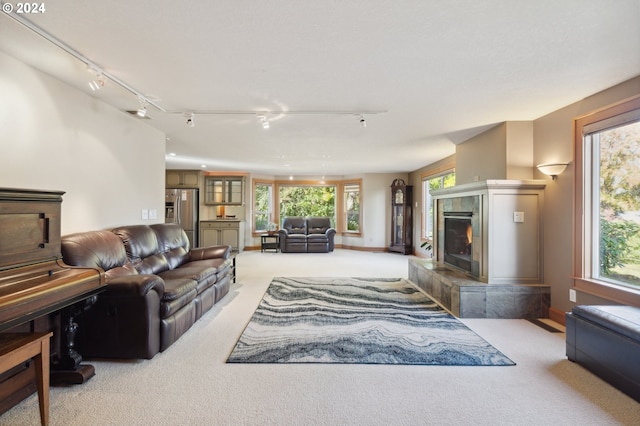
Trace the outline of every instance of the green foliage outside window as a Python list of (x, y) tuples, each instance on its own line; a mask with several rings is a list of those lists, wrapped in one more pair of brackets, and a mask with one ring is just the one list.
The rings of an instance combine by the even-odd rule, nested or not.
[(329, 217), (331, 220), (331, 225), (335, 228), (336, 202), (336, 186), (281, 186), (279, 195), (280, 205), (280, 214), (279, 223), (282, 224), (283, 218), (292, 216), (311, 217)]
[(636, 286), (640, 285), (640, 121), (597, 133), (595, 139), (598, 143), (600, 189), (599, 193), (600, 207), (600, 230), (599, 264), (601, 277)]
[(360, 196), (359, 185), (355, 184), (353, 185), (347, 185), (345, 188), (345, 204), (347, 228), (348, 232), (360, 232)]
[(255, 187), (255, 196), (254, 217), (255, 221), (254, 228), (257, 231), (264, 231), (268, 230), (270, 205), (271, 195), (271, 185), (263, 184), (257, 184)]

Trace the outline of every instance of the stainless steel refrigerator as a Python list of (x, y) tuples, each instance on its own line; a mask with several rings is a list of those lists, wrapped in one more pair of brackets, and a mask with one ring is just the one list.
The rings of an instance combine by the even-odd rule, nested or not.
[(198, 247), (199, 199), (198, 189), (166, 189), (165, 212), (165, 223), (177, 223), (181, 225), (188, 237), (192, 247)]

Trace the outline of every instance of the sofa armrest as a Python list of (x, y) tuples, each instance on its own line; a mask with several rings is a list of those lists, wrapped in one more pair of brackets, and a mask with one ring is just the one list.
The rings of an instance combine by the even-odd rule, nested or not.
[(113, 278), (107, 281), (107, 287), (108, 291), (121, 296), (146, 296), (149, 292), (153, 291), (157, 292), (160, 300), (162, 299), (164, 292), (164, 281), (160, 276), (147, 274), (148, 275), (137, 275), (121, 276)]
[(231, 251), (231, 246), (225, 245), (220, 245), (218, 246), (211, 246), (205, 247), (193, 248), (190, 253), (190, 260), (193, 261), (209, 259), (214, 259), (219, 258), (226, 259), (230, 257)]

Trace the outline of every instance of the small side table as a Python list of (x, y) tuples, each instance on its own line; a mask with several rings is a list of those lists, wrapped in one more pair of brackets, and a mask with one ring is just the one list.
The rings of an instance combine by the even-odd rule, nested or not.
[(49, 380), (50, 368), (49, 364), (50, 346), (50, 337), (54, 334), (50, 332), (48, 333), (0, 333), (0, 373), (8, 370), (32, 358), (34, 359), (40, 412), (41, 424), (44, 426), (48, 425), (49, 419)]
[(268, 235), (270, 234), (261, 234), (261, 252), (264, 252), (266, 250), (273, 250), (277, 253), (279, 250), (279, 234)]

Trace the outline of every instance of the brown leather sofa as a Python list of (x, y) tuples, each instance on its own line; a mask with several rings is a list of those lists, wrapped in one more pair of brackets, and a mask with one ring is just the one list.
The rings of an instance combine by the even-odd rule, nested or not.
[(234, 272), (229, 246), (216, 246), (191, 249), (186, 234), (178, 224), (156, 224), (125, 226), (110, 230), (84, 232), (62, 236), (62, 253), (64, 262), (69, 265), (87, 267), (99, 267), (105, 271), (107, 290), (99, 294), (96, 304), (76, 318), (79, 325), (76, 346), (78, 352), (87, 357), (126, 358), (151, 358), (160, 351), (164, 351), (189, 329), (197, 320), (228, 293)]
[(300, 217), (287, 217), (283, 219), (282, 228), (278, 231), (279, 235), (280, 250), (285, 253), (292, 252), (305, 252), (326, 253), (334, 251), (334, 237), (336, 233), (335, 229), (331, 227), (330, 219), (326, 217), (312, 217), (308, 218)]

